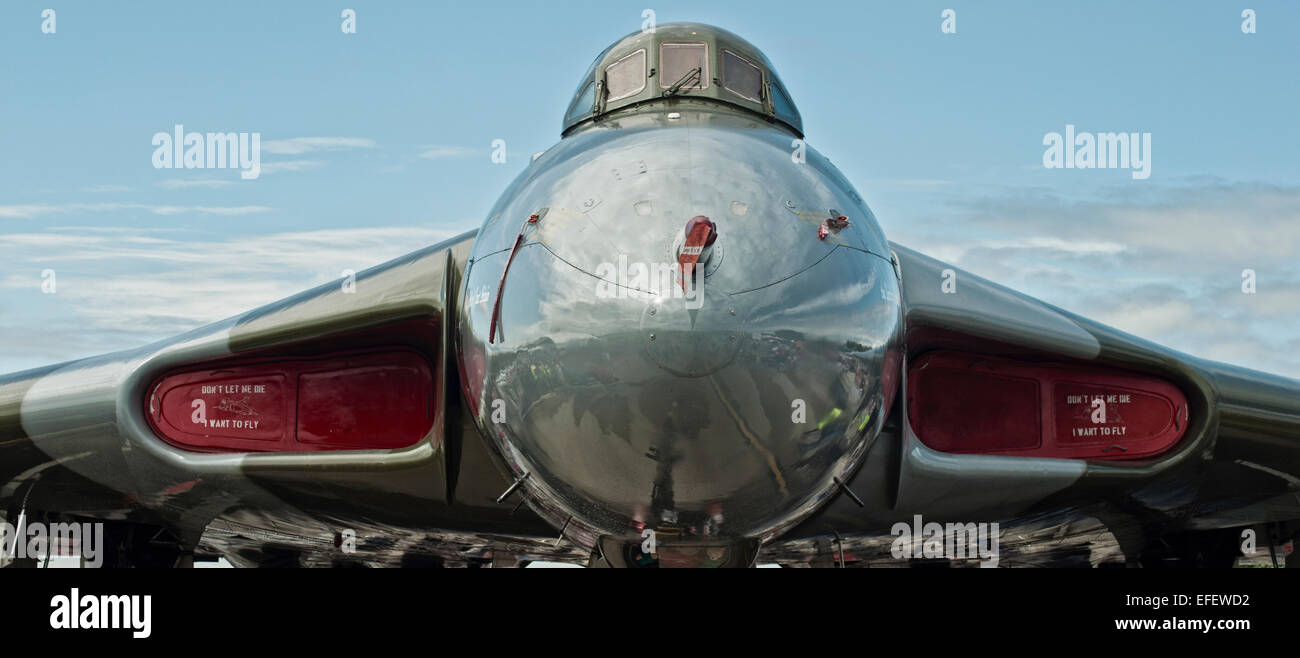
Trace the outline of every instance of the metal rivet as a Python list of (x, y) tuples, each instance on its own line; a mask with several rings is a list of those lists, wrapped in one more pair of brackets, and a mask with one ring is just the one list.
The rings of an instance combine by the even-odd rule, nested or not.
[(649, 340), (652, 341), (656, 340), (655, 339), (655, 334), (653, 333), (652, 332), (649, 336)]

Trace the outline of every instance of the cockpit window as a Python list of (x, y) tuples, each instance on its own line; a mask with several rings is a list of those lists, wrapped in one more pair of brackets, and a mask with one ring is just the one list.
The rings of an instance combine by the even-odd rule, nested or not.
[(605, 69), (607, 102), (616, 101), (636, 94), (645, 89), (647, 76), (646, 65), (646, 49), (640, 49), (611, 64)]
[(773, 76), (769, 86), (771, 91), (774, 112), (777, 118), (792, 124), (793, 125), (801, 125), (800, 116), (797, 111), (780, 81)]
[(622, 112), (627, 108), (657, 112), (661, 101), (674, 106), (682, 96), (689, 98), (693, 107), (696, 101), (729, 105), (729, 112), (742, 111), (761, 115), (802, 135), (802, 122), (792, 98), (765, 55), (742, 39), (725, 31), (697, 24), (663, 24), (657, 32), (634, 32), (604, 49), (581, 79), (565, 113), (562, 134), (566, 135), (612, 112)]
[(722, 86), (729, 91), (741, 97), (754, 102), (762, 102), (762, 71), (758, 66), (724, 48), (722, 62)]
[(700, 69), (699, 74), (686, 81), (678, 90), (708, 89), (710, 77), (707, 54), (707, 46), (703, 43), (662, 43), (660, 47), (659, 82), (661, 89), (669, 89), (695, 69)]
[(565, 117), (566, 124), (576, 121), (582, 117), (591, 114), (594, 104), (594, 82), (589, 80), (575, 97)]

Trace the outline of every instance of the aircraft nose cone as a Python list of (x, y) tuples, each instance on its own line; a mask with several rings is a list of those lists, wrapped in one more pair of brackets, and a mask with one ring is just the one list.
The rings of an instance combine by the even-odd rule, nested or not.
[(661, 297), (648, 302), (642, 312), (639, 330), (642, 334), (643, 352), (646, 358), (667, 372), (682, 377), (701, 377), (714, 373), (732, 362), (747, 339), (741, 311), (729, 295), (706, 290), (698, 292), (696, 299), (669, 297)]
[[(655, 529), (661, 546), (775, 537), (835, 496), (834, 478), (846, 479), (879, 431), (894, 394), (894, 380), (883, 375), (897, 355), (901, 324), (898, 282), (883, 235), (866, 208), (833, 168), (810, 151), (808, 163), (792, 163), (787, 134), (743, 125), (701, 123), (686, 130), (594, 130), (573, 135), (487, 218), (466, 263), (459, 346), (465, 393), (478, 428), (516, 477), (529, 474), (521, 487), (550, 523), (591, 545), (599, 537), (640, 544), (643, 529)], [(817, 239), (831, 208), (844, 209), (850, 224)]]

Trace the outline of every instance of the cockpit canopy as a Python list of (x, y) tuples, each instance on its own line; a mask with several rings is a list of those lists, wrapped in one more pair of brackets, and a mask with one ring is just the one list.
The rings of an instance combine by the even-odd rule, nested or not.
[(601, 53), (581, 80), (564, 118), (564, 134), (582, 124), (624, 107), (671, 97), (709, 100), (741, 108), (786, 125), (799, 135), (803, 134), (801, 117), (769, 61), (758, 49), (733, 33), (711, 26), (695, 23), (671, 23), (658, 26), (654, 31), (637, 32), (624, 37)]

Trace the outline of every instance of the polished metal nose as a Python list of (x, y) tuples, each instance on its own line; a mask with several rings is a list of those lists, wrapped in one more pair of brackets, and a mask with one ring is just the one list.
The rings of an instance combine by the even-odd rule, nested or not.
[(670, 297), (657, 298), (647, 303), (641, 315), (640, 331), (643, 337), (643, 352), (648, 359), (669, 373), (684, 377), (702, 377), (720, 370), (733, 361), (748, 337), (744, 329), (744, 319), (730, 296), (705, 288), (700, 294), (701, 302), (697, 308), (690, 308), (689, 300)]
[(742, 320), (730, 295), (710, 290), (706, 282), (706, 268), (718, 235), (718, 228), (707, 216), (697, 215), (688, 220), (676, 251), (677, 255), (676, 289), (673, 294), (657, 297), (647, 302), (641, 316), (640, 329), (644, 338), (644, 353), (647, 358), (669, 373), (684, 377), (699, 377), (714, 373), (728, 364), (734, 359), (744, 338)]

